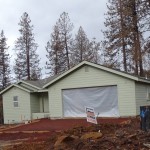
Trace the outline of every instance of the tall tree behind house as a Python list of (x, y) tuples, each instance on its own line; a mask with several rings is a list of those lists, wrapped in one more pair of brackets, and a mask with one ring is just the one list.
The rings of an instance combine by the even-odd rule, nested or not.
[(6, 42), (7, 40), (4, 34), (3, 29), (0, 34), (0, 90), (2, 90), (8, 86), (9, 84), (10, 86), (10, 70), (11, 72), (10, 67), (10, 63), (9, 65), (10, 59), (8, 51), (8, 47)]
[(71, 58), (71, 62), (72, 62), (71, 66), (74, 66), (81, 62), (85, 60), (88, 61), (96, 63), (99, 63), (99, 58), (100, 44), (99, 42), (98, 44), (94, 38), (93, 39), (91, 42), (88, 38), (85, 32), (81, 26), (80, 26), (78, 31), (73, 42), (72, 49)]
[(64, 55), (64, 46), (61, 40), (61, 35), (57, 25), (55, 25), (53, 29), (53, 31), (51, 35), (51, 38), (47, 43), (46, 49), (47, 53), (46, 58), (47, 56), (48, 61), (46, 61), (46, 70), (50, 71), (48, 73), (48, 74), (53, 75), (55, 75), (63, 73), (65, 71), (66, 67), (64, 66), (65, 64), (64, 62), (66, 61)]
[(78, 31), (76, 35), (75, 34), (75, 38), (72, 46), (72, 53), (71, 57), (72, 55), (71, 61), (72, 59), (72, 66), (74, 66), (79, 63), (85, 60), (87, 60), (87, 62), (90, 58), (89, 54), (88, 56), (89, 51), (90, 43), (89, 39), (88, 39), (86, 34), (82, 27), (80, 26)]
[(141, 17), (144, 25), (144, 30), (143, 28), (144, 33), (144, 37), (145, 37), (143, 45), (144, 45), (143, 52), (142, 51), (143, 55), (143, 67), (145, 76), (150, 78), (150, 35), (149, 37), (150, 33), (150, 0), (143, 0), (142, 6), (141, 6), (143, 9)]
[(105, 64), (110, 67), (115, 68), (119, 68), (117, 69), (123, 68), (124, 71), (128, 72), (132, 70), (130, 64), (130, 63), (132, 64), (131, 52), (129, 49), (128, 43), (130, 43), (129, 32), (128, 26), (129, 22), (128, 17), (126, 17), (125, 12), (126, 12), (125, 1), (121, 0), (109, 0), (109, 4), (107, 5), (108, 11), (106, 15), (107, 16), (106, 19), (105, 23), (104, 23), (107, 28), (103, 33), (104, 33), (105, 40), (103, 42), (105, 49), (104, 56), (105, 54)]
[(144, 30), (145, 26), (145, 24), (143, 21), (144, 17), (143, 16), (145, 11), (143, 6), (144, 0), (124, 0), (126, 1), (120, 0), (109, 0), (109, 2), (107, 16), (105, 23), (107, 30), (103, 32), (106, 39), (104, 42), (104, 44), (106, 48), (105, 54), (110, 57), (106, 58), (107, 61), (112, 60), (109, 62), (111, 62), (110, 66), (112, 67), (116, 67), (121, 68), (121, 64), (123, 64), (124, 71), (130, 72), (134, 72), (136, 75), (140, 75), (143, 76), (143, 44), (144, 38), (143, 33), (147, 30)]
[(73, 29), (73, 25), (70, 20), (68, 13), (64, 12), (60, 15), (60, 17), (57, 22), (56, 24), (57, 24), (59, 32), (60, 32), (61, 40), (62, 43), (64, 48), (64, 55), (66, 62), (65, 61), (66, 67), (65, 65), (66, 69), (65, 70), (71, 69), (69, 68), (71, 67), (70, 64), (71, 48), (72, 46), (72, 35), (71, 33)]
[(103, 64), (104, 63), (102, 59), (102, 55), (103, 53), (101, 45), (101, 43), (96, 41), (96, 38), (93, 38), (90, 42), (90, 51), (89, 49), (90, 56), (90, 60), (88, 61), (98, 64)]
[(21, 17), (21, 19), (19, 23), (20, 29), (19, 28), (20, 36), (16, 41), (15, 44), (15, 48), (17, 57), (15, 60), (15, 64), (14, 69), (16, 76), (17, 79), (22, 79), (35, 80), (40, 78), (41, 73), (41, 69), (39, 66), (39, 64), (40, 60), (38, 55), (36, 51), (38, 46), (35, 42), (33, 31), (33, 25), (31, 25), (31, 21), (29, 16), (25, 11)]
[(49, 70), (50, 75), (54, 75), (62, 73), (70, 69), (71, 65), (71, 60), (72, 39), (72, 35), (71, 33), (73, 29), (73, 25), (70, 21), (70, 19), (68, 15), (68, 13), (64, 12), (60, 15), (60, 17), (56, 23), (51, 34), (51, 38), (47, 43), (46, 49), (47, 53), (46, 58), (47, 56), (48, 61), (46, 61), (46, 69)]

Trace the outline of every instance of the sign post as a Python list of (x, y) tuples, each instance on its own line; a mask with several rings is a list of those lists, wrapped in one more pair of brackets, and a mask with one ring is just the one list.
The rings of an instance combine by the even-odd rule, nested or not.
[(92, 123), (97, 124), (97, 119), (95, 115), (94, 108), (86, 107), (85, 109), (87, 117), (87, 122), (91, 122)]

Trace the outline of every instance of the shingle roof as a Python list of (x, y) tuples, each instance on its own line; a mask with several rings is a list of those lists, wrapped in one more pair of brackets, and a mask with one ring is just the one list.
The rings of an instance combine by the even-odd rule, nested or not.
[(35, 80), (24, 80), (24, 82), (25, 82), (36, 87), (41, 88), (46, 84), (50, 82), (54, 79), (60, 75), (57, 75), (53, 76), (43, 79), (33, 81)]

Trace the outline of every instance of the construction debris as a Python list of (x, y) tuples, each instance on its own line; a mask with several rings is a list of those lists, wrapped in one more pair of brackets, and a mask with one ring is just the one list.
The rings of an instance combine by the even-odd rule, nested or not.
[(130, 150), (128, 149), (135, 150), (149, 150), (150, 148), (150, 133), (148, 130), (147, 132), (140, 130), (140, 123), (138, 119), (130, 119), (129, 121), (119, 124), (105, 124), (107, 123), (95, 125), (92, 124), (88, 126), (77, 126), (71, 129), (66, 130), (52, 135), (45, 141), (41, 144), (36, 143), (24, 143), (20, 145), (16, 145), (16, 146), (8, 150), (18, 150), (22, 149), (23, 150), (27, 149), (31, 150), (35, 149), (38, 150), (92, 150)]

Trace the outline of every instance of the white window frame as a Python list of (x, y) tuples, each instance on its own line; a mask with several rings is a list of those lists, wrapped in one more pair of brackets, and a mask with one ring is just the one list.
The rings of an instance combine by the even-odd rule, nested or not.
[(18, 100), (18, 96), (14, 96), (13, 99), (13, 105), (15, 108), (19, 107)]

